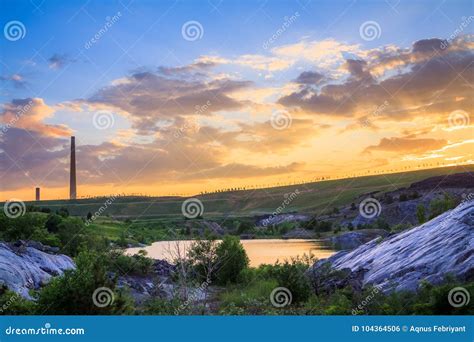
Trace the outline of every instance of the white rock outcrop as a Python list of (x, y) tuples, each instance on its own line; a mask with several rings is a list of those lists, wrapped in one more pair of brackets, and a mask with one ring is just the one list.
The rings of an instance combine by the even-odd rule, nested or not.
[(423, 279), (433, 284), (442, 282), (445, 277), (450, 274), (462, 280), (469, 280), (474, 278), (474, 201), (469, 201), (461, 204), (457, 207), (417, 227), (388, 237), (383, 240), (375, 239), (351, 251), (344, 251), (337, 253), (329, 258), (318, 261), (307, 273), (315, 279), (324, 266), (330, 265), (333, 270), (350, 270), (351, 276), (356, 275), (360, 280), (362, 286), (372, 285), (379, 287), (385, 292), (405, 290), (415, 291)]
[(0, 242), (0, 284), (4, 285), (9, 289), (19, 294), (24, 298), (31, 299), (29, 293), (29, 289), (37, 289), (47, 283), (52, 276), (62, 275), (66, 269), (74, 269), (75, 265), (72, 259), (65, 255), (58, 255), (50, 254), (28, 245), (21, 245), (17, 247), (11, 244)]

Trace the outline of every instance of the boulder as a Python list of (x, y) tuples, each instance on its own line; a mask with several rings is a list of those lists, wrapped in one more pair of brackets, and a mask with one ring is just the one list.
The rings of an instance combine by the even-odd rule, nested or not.
[(29, 289), (38, 289), (49, 281), (51, 277), (62, 275), (66, 270), (75, 269), (75, 265), (72, 259), (68, 256), (60, 254), (56, 255), (45, 252), (45, 250), (50, 250), (51, 248), (35, 242), (21, 242), (11, 243), (0, 242), (0, 284), (17, 293), (25, 298), (30, 299)]

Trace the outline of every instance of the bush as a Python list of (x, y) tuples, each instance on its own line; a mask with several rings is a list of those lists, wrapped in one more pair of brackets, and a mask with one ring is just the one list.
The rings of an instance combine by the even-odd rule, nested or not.
[(292, 295), (292, 303), (299, 303), (307, 300), (312, 293), (309, 279), (306, 277), (305, 273), (309, 266), (297, 259), (292, 259), (294, 260), (282, 262), (281, 264), (277, 262), (274, 266), (270, 268), (268, 273), (270, 277), (276, 279), (279, 286), (289, 289)]
[(60, 215), (54, 214), (49, 214), (45, 224), (45, 228), (46, 228), (48, 232), (53, 233), (57, 233), (59, 229), (59, 225), (60, 225), (63, 219)]
[(5, 214), (0, 215), (0, 238), (6, 241), (26, 240), (30, 239), (33, 233), (37, 230), (43, 228), (44, 224), (44, 217), (35, 213), (26, 213), (25, 215), (14, 218), (10, 218), (4, 215)]
[(377, 218), (377, 219), (375, 223), (375, 228), (380, 229), (386, 230), (390, 231), (390, 225), (382, 218)]
[(0, 315), (31, 315), (35, 313), (36, 307), (36, 303), (25, 299), (18, 294), (14, 292), (8, 290), (0, 289)]
[[(115, 291), (115, 285), (113, 281), (107, 277), (108, 262), (105, 254), (91, 252), (81, 252), (76, 259), (77, 269), (66, 271), (64, 275), (59, 277), (53, 278), (49, 284), (40, 291), (38, 302), (39, 308), (41, 308), (42, 314), (69, 315), (80, 314), (85, 315), (108, 314), (122, 314), (130, 311), (130, 307), (129, 298), (122, 293)], [(94, 304), (93, 297), (94, 291), (102, 287), (110, 289), (113, 300), (110, 304), (104, 307), (99, 307)]]
[(422, 224), (426, 222), (426, 217), (425, 208), (423, 204), (421, 202), (417, 207), (416, 213), (417, 217), (419, 223)]
[(332, 222), (324, 221), (319, 221), (315, 218), (313, 218), (313, 219), (303, 224), (303, 227), (307, 229), (313, 230), (316, 232), (326, 232), (331, 231), (332, 227)]
[(64, 218), (70, 217), (69, 216), (69, 212), (67, 208), (66, 207), (63, 207), (59, 208), (56, 212), (56, 213)]
[(153, 260), (147, 257), (146, 256), (146, 251), (141, 250), (136, 254), (131, 256), (125, 255), (120, 251), (118, 252), (112, 252), (110, 256), (110, 270), (119, 274), (120, 275), (124, 275), (128, 274), (133, 275), (139, 275), (143, 276), (148, 274), (152, 271), (153, 267)]
[(455, 200), (448, 195), (446, 193), (443, 198), (437, 199), (433, 199), (430, 203), (430, 219), (431, 219), (455, 207)]
[(246, 233), (247, 232), (252, 231), (254, 226), (251, 223), (247, 222), (243, 221), (245, 222), (240, 222), (238, 225), (237, 233), (240, 234)]
[(408, 196), (404, 193), (403, 193), (399, 195), (399, 201), (401, 202), (406, 201), (408, 200)]
[(249, 260), (243, 247), (238, 238), (230, 236), (225, 236), (221, 243), (217, 246), (216, 251), (217, 260), (218, 264), (217, 268), (216, 277), (217, 283), (223, 285), (236, 282), (240, 273), (249, 266)]

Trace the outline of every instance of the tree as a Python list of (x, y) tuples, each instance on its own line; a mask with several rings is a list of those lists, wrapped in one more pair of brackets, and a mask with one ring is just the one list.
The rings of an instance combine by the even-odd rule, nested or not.
[(206, 240), (198, 240), (193, 243), (188, 252), (189, 261), (192, 265), (200, 281), (205, 281), (209, 282), (214, 280), (215, 276), (215, 272), (217, 268), (217, 248), (219, 243), (213, 239)]
[(231, 236), (225, 236), (221, 243), (217, 247), (216, 251), (218, 266), (216, 275), (217, 283), (224, 285), (228, 283), (235, 283), (241, 271), (247, 268), (249, 263), (249, 260), (243, 247), (238, 238)]
[(65, 207), (60, 207), (62, 208), (58, 209), (56, 213), (61, 216), (65, 218), (68, 217), (69, 217), (69, 212), (67, 208)]
[(59, 225), (60, 225), (62, 221), (62, 217), (56, 214), (50, 214), (47, 219), (45, 223), (45, 227), (49, 233), (57, 233), (59, 229)]

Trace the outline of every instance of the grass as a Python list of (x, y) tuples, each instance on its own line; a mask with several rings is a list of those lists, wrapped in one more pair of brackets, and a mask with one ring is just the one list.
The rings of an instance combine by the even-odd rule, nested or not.
[[(346, 205), (351, 203), (355, 198), (365, 193), (376, 191), (385, 192), (408, 186), (412, 183), (434, 176), (449, 174), (460, 172), (474, 171), (474, 165), (423, 170), (327, 181), (263, 189), (237, 191), (195, 196), (201, 200), (204, 206), (204, 218), (213, 219), (217, 218), (251, 216), (271, 213), (281, 206), (285, 199), (284, 195), (299, 190), (299, 195), (283, 210), (287, 212), (295, 211), (323, 213), (331, 210), (336, 206)], [(157, 219), (161, 222), (167, 218), (172, 220), (182, 218), (181, 207), (184, 198), (178, 197), (124, 197), (115, 199), (112, 204), (107, 207), (105, 213), (110, 216), (119, 219), (131, 218), (145, 220)], [(72, 215), (86, 216), (88, 212), (94, 213), (102, 206), (107, 198), (99, 199), (91, 199), (42, 201), (40, 206), (55, 210), (61, 207), (66, 207)], [(34, 201), (28, 204), (37, 205)]]

